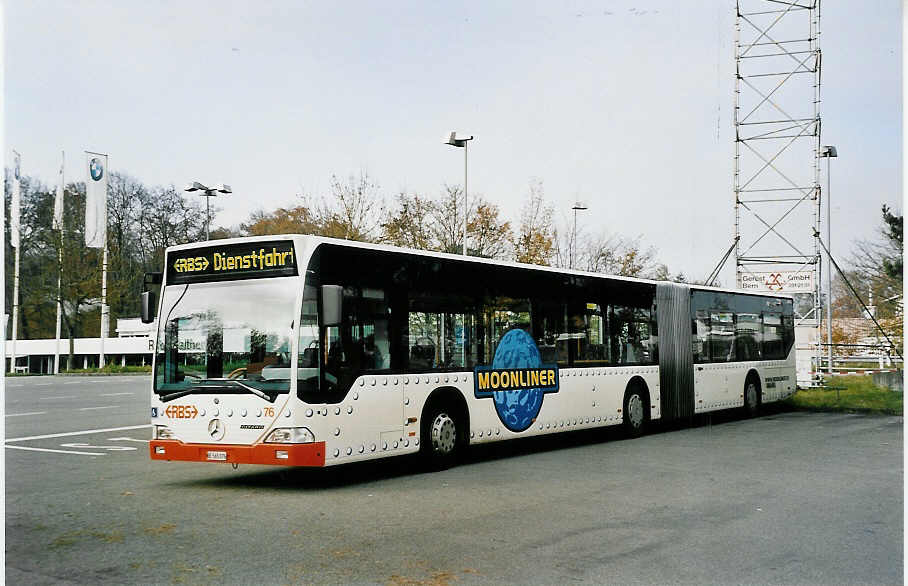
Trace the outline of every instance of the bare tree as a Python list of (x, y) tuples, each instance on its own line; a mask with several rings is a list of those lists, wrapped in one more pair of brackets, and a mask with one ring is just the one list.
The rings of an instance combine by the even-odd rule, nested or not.
[(318, 222), (322, 225), (323, 235), (351, 240), (374, 241), (378, 236), (384, 206), (384, 202), (379, 192), (379, 185), (371, 180), (365, 171), (360, 171), (359, 176), (351, 175), (343, 182), (334, 174), (331, 179), (331, 197), (320, 202), (316, 207)]
[(559, 266), (570, 267), (572, 256), (575, 256), (574, 268), (591, 272), (625, 276), (644, 277), (659, 274), (667, 275), (667, 267), (663, 272), (656, 260), (656, 249), (651, 246), (647, 247), (642, 244), (642, 237), (629, 238), (614, 234), (587, 235), (582, 230), (577, 233), (576, 253), (573, 252), (573, 231), (564, 230), (571, 233), (564, 235), (559, 239), (555, 257)]
[(542, 180), (536, 180), (531, 182), (528, 196), (521, 211), (519, 230), (514, 239), (514, 258), (519, 262), (543, 265), (548, 265), (552, 262), (556, 252), (557, 231), (555, 226), (553, 207), (545, 201)]
[[(430, 216), (431, 231), (434, 243), (434, 248), (440, 251), (456, 254), (463, 252), (463, 223), (464, 219), (463, 212), (463, 188), (459, 186), (450, 186), (446, 184), (440, 196), (434, 203)], [(478, 198), (474, 197), (470, 203), (467, 217), (474, 215)]]
[(410, 195), (402, 191), (397, 197), (396, 210), (387, 212), (381, 227), (381, 241), (393, 245), (418, 249), (428, 249), (433, 248), (433, 236), (430, 221), (434, 210), (435, 202), (427, 198), (414, 193)]
[(903, 291), (902, 269), (903, 247), (903, 215), (893, 214), (887, 206), (882, 205), (882, 220), (878, 237), (873, 240), (862, 240), (855, 243), (850, 262), (859, 281), (863, 286), (863, 290), (853, 280), (852, 282), (866, 302), (867, 290), (873, 290), (875, 299), (883, 302), (879, 307), (882, 317), (892, 316), (901, 311), (899, 303), (892, 303), (897, 300), (901, 302)]

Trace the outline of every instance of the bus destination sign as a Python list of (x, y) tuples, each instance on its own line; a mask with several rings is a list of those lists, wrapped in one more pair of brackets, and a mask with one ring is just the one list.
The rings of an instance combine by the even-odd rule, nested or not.
[(234, 244), (168, 252), (166, 263), (167, 284), (178, 284), (286, 276), (294, 276), (298, 274), (293, 241), (281, 241)]

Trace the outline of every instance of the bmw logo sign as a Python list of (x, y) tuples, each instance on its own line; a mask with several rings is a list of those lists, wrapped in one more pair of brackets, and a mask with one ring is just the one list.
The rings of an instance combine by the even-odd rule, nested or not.
[(90, 172), (91, 178), (95, 181), (99, 181), (103, 177), (104, 171), (103, 165), (99, 158), (92, 158), (90, 162)]

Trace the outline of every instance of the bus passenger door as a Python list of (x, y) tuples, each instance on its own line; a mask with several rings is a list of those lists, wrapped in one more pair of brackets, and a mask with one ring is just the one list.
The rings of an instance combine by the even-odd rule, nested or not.
[(378, 451), (396, 449), (403, 440), (404, 377), (399, 374), (392, 374), (391, 363), (392, 334), (391, 305), (385, 288), (364, 287), (344, 287), (344, 309), (345, 313), (343, 355), (349, 362), (352, 373), (348, 397), (354, 399), (340, 408), (351, 415), (358, 415), (356, 427), (361, 428), (362, 438), (355, 441), (368, 446), (376, 442)]
[(367, 375), (366, 385), (371, 386), (371, 394), (375, 395), (367, 418), (375, 421), (375, 431), (379, 436), (381, 450), (387, 442), (388, 449), (396, 448), (399, 443), (403, 441), (404, 401), (404, 382), (402, 376), (388, 374), (391, 367), (392, 330), (391, 303), (388, 292), (382, 288), (369, 288), (363, 287), (359, 298), (357, 316), (362, 332), (364, 359), (364, 370), (377, 373), (371, 376)]

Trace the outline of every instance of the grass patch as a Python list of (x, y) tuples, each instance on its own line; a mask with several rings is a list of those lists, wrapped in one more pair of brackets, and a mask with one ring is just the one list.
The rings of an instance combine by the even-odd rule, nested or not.
[(871, 376), (834, 376), (824, 378), (826, 388), (799, 390), (785, 402), (796, 409), (837, 412), (860, 413), (872, 413), (894, 415), (903, 415), (903, 394), (885, 389), (874, 385)]
[(131, 373), (151, 373), (151, 365), (141, 366), (124, 366), (112, 364), (108, 364), (101, 368), (74, 369), (64, 370), (60, 372), (67, 374), (104, 373), (108, 374)]

